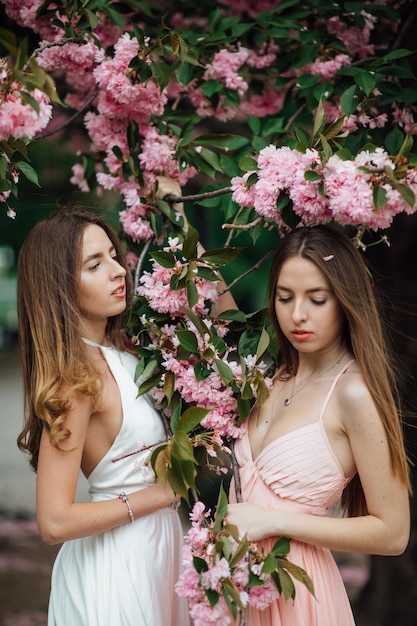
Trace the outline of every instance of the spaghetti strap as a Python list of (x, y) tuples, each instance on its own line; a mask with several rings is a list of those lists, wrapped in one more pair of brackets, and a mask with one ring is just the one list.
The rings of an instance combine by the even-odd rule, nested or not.
[(325, 411), (327, 407), (328, 402), (333, 392), (341, 377), (347, 370), (354, 361), (355, 363), (355, 359), (351, 359), (342, 369), (336, 377), (335, 377), (323, 403), (322, 408), (320, 414), (319, 422), (323, 421)]

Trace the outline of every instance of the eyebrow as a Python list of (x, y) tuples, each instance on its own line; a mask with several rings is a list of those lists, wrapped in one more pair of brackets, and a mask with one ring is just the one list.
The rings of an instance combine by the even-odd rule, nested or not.
[[(82, 266), (83, 266), (93, 260), (103, 257), (104, 255), (102, 251), (100, 251), (87, 256), (82, 262)], [(109, 254), (116, 251), (116, 249), (114, 245), (112, 245), (109, 249)]]
[[(312, 293), (324, 291), (329, 292), (332, 290), (328, 288), (323, 286), (324, 287), (317, 287), (309, 289), (308, 289), (306, 293)], [(280, 290), (288, 292), (294, 291), (290, 288), (282, 285), (277, 284), (276, 289), (280, 289)]]

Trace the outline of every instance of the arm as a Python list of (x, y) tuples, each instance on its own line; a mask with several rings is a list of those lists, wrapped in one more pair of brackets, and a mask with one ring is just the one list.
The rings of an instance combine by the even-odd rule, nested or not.
[(406, 487), (392, 471), (385, 431), (368, 392), (364, 385), (342, 394), (341, 405), (343, 414), (351, 416), (343, 425), (362, 484), (367, 502), (368, 514), (364, 516), (351, 518), (334, 518), (317, 516), (280, 510), (272, 510), (246, 503), (228, 505), (227, 522), (237, 525), (242, 534), (247, 532), (249, 540), (255, 541), (271, 536), (285, 536), (301, 541), (325, 547), (333, 550), (384, 555), (397, 555), (402, 553), (407, 546), (410, 529), (409, 499)]
[[(70, 438), (60, 443), (62, 451), (50, 445), (48, 433), (44, 430), (40, 444), (36, 491), (37, 509), (37, 520), (41, 536), (47, 544), (56, 544), (65, 541), (104, 532), (131, 521), (125, 502), (118, 498), (106, 501), (78, 503), (74, 502), (88, 424), (91, 413), (91, 399), (81, 394), (75, 394), (65, 424), (71, 432)], [(168, 485), (157, 484), (128, 495), (129, 502), (136, 519), (175, 502), (177, 498)]]

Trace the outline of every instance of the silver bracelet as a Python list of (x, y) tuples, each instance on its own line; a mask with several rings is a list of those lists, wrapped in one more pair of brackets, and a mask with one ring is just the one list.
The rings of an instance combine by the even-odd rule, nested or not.
[(132, 524), (135, 520), (134, 515), (127, 496), (125, 492), (123, 492), (119, 494), (118, 498), (120, 499), (126, 504), (128, 512), (131, 522)]

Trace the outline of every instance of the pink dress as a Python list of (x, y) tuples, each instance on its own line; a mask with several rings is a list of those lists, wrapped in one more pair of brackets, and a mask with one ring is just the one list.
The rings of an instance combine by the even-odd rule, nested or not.
[[(323, 404), (318, 421), (290, 432), (267, 445), (257, 457), (253, 460), (246, 428), (241, 439), (236, 442), (235, 449), (239, 466), (243, 501), (277, 509), (293, 511), (323, 516), (327, 515), (329, 507), (336, 503), (348, 481), (330, 445), (323, 422), (324, 413), (329, 399), (341, 376), (353, 361), (350, 361), (334, 380)], [(247, 626), (354, 626), (354, 619), (343, 581), (331, 552), (327, 549), (291, 539), (289, 560), (305, 569), (313, 581), (316, 600), (302, 584), (295, 582), (296, 590), (295, 601), (286, 601), (282, 596), (262, 612), (249, 606), (246, 614)], [(277, 538), (270, 538), (257, 543), (267, 551), (271, 549)], [(236, 501), (232, 488), (229, 501)]]

